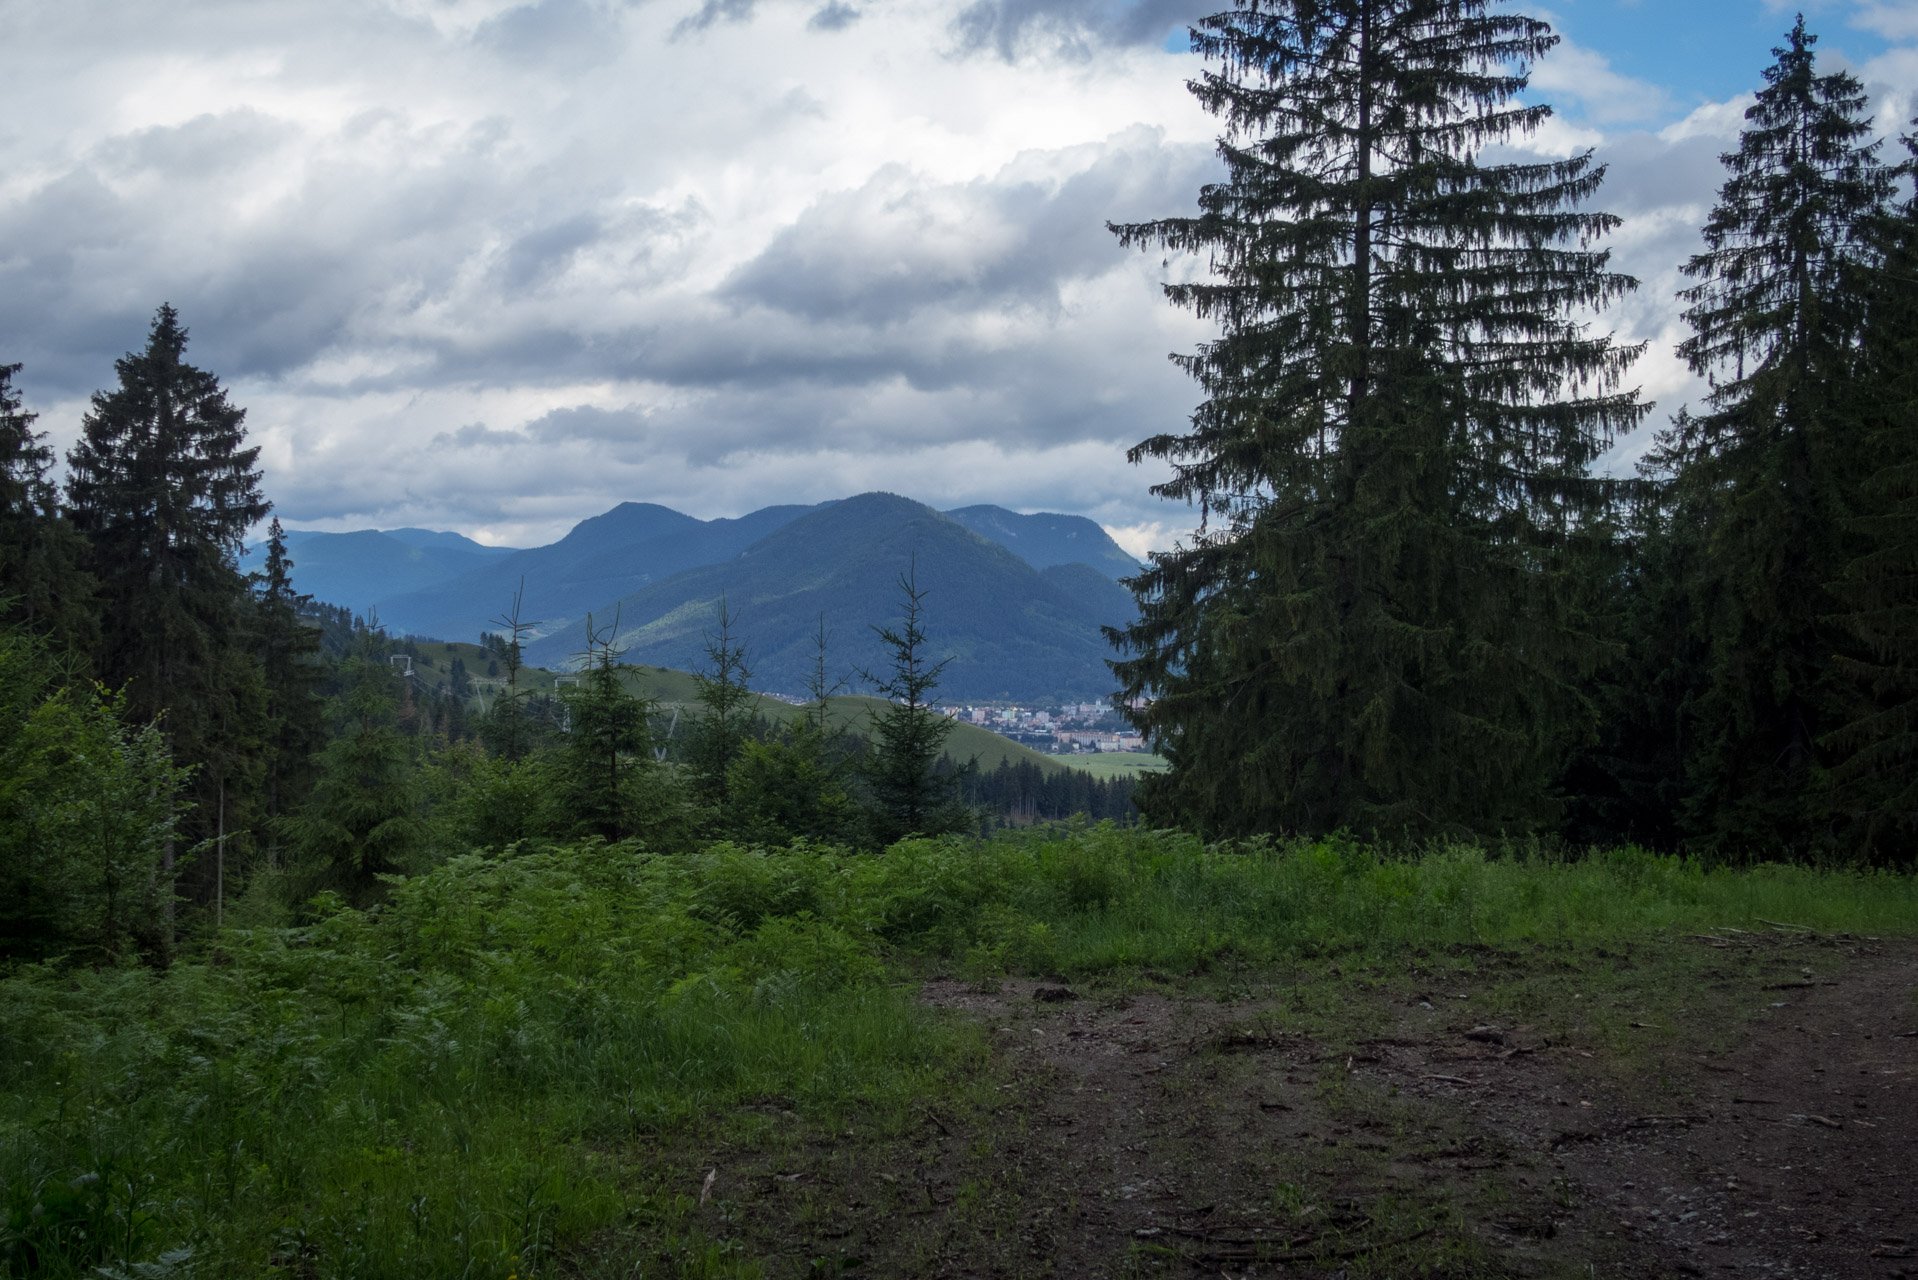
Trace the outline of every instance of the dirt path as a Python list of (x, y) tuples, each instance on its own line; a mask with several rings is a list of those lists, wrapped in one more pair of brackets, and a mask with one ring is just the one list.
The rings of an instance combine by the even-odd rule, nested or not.
[[(778, 1275), (966, 1276), (1307, 1275), (1918, 1277), (1918, 1034), (1918, 992), (1918, 945), (1735, 937), (1696, 945), (1728, 952), (1692, 965), (1684, 1000), (1711, 1015), (1622, 1024), (1622, 1043), (1573, 1018), (1537, 1027), (1478, 1020), (1490, 983), (1409, 979), (1412, 990), (1326, 988), (1353, 1005), (1357, 1036), (1290, 1032), (1277, 1004), (1009, 980), (992, 993), (949, 979), (927, 983), (924, 1000), (982, 1023), (991, 1037), (999, 1102), (928, 1109), (905, 1137), (845, 1132), (776, 1148), (712, 1153), (720, 1194), (700, 1210), (712, 1235), (730, 1235)], [(1525, 981), (1524, 958), (1505, 960)]]

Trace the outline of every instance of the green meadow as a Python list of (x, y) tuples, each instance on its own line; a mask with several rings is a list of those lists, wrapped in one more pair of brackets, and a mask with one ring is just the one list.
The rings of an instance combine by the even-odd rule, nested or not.
[(763, 1259), (688, 1226), (698, 1189), (661, 1181), (658, 1163), (691, 1138), (750, 1148), (803, 1133), (897, 1132), (929, 1098), (958, 1106), (992, 1088), (985, 1030), (916, 1000), (923, 978), (945, 972), (988, 983), (1011, 974), (1138, 982), (1221, 971), (1279, 974), (1341, 958), (1349, 967), (1452, 944), (1542, 944), (1573, 949), (1772, 924), (1880, 936), (1918, 934), (1918, 882), (1903, 874), (1790, 866), (1719, 867), (1627, 849), (1575, 858), (1440, 845), (1406, 857), (1339, 841), (1207, 845), (1190, 836), (1079, 825), (980, 840), (906, 841), (873, 856), (809, 846), (765, 850), (721, 843), (678, 856), (591, 841), (537, 854), (463, 857), (389, 886), (383, 902), (358, 911), (325, 894), (301, 927), (212, 932), (167, 969), (20, 966), (0, 981), (0, 1266), (16, 1277), (465, 1276), (494, 1280), (594, 1273), (697, 1275), (759, 1274)]

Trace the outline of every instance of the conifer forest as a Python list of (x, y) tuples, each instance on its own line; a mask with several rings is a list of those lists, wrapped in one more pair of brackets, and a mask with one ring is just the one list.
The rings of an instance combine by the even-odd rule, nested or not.
[[(537, 622), (511, 597), (483, 636), (395, 635), (374, 615), (303, 594), (244, 408), (194, 355), (187, 316), (166, 303), (93, 395), (62, 457), (0, 348), (0, 1276), (137, 1280), (183, 1277), (1421, 1276), (1918, 1275), (1918, 122), (1883, 121), (1800, 15), (1761, 68), (1676, 303), (1698, 403), (1652, 404), (1607, 313), (1641, 286), (1612, 265), (1603, 150), (1543, 159), (1515, 148), (1552, 117), (1527, 75), (1559, 39), (1548, 22), (1479, 0), (1243, 0), (1192, 29), (1222, 168), (1187, 214), (1110, 225), (1114, 248), (1203, 263), (1164, 292), (1213, 335), (1177, 357), (1197, 407), (1131, 449), (1198, 528), (1127, 580), (1136, 620), (1110, 630), (1111, 705), (1167, 764), (1132, 778), (970, 755), (937, 692), (951, 658), (916, 570), (881, 583), (889, 613), (819, 620), (803, 706), (755, 693), (753, 604), (721, 598), (686, 677), (625, 661), (619, 611), (589, 617), (567, 672), (527, 662)], [(1598, 462), (1632, 432), (1656, 441), (1629, 475)], [(886, 660), (852, 670), (841, 646), (855, 628)]]

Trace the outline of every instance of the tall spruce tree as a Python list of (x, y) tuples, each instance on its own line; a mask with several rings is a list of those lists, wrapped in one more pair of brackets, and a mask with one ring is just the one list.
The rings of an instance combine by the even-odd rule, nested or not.
[(244, 410), (230, 403), (216, 376), (184, 362), (188, 336), (172, 306), (159, 308), (145, 349), (117, 360), (118, 387), (95, 395), (77, 446), (68, 454), (67, 504), (70, 517), (89, 543), (89, 562), (97, 579), (103, 631), (95, 667), (107, 684), (126, 689), (128, 713), (139, 723), (160, 718), (177, 762), (195, 770), (190, 786), (195, 807), (182, 824), (191, 838), (212, 836), (224, 790), (228, 829), (247, 821), (257, 794), (266, 708), (261, 674), (249, 642), (250, 591), (237, 565), (244, 533), (271, 510), (261, 494), (256, 447), (245, 446)]
[(1737, 150), (1722, 157), (1729, 174), (1704, 231), (1706, 248), (1684, 267), (1697, 282), (1682, 294), (1693, 333), (1678, 349), (1693, 371), (1712, 380), (1706, 412), (1680, 414), (1649, 461), (1669, 479), (1676, 529), (1700, 537), (1687, 608), (1706, 650), (1700, 684), (1687, 700), (1683, 822), (1694, 845), (1727, 857), (1804, 853), (1835, 838), (1837, 826), (1819, 740), (1841, 723), (1842, 683), (1834, 656), (1849, 645), (1830, 586), (1858, 551), (1852, 532), (1857, 495), (1870, 465), (1865, 433), (1846, 405), (1846, 389), (1856, 373), (1870, 229), (1892, 192), (1892, 172), (1878, 160), (1860, 82), (1843, 71), (1820, 76), (1802, 15), (1767, 70)]
[(22, 365), (0, 365), (0, 618), (22, 625), (32, 634), (42, 637), (67, 666), (84, 666), (99, 633), (92, 607), (92, 578), (84, 566), (86, 546), (59, 509), (57, 490), (48, 475), (55, 456), (43, 433), (32, 429), (38, 415), (27, 411), (12, 382)]
[[(1851, 698), (1844, 724), (1830, 736), (1839, 808), (1863, 820), (1857, 836), (1874, 857), (1905, 863), (1918, 859), (1918, 195), (1876, 227), (1877, 260), (1867, 274), (1865, 327), (1859, 372), (1849, 383), (1851, 405), (1871, 447), (1871, 474), (1863, 486), (1856, 532), (1863, 546), (1835, 588), (1859, 653), (1839, 661)], [(1901, 168), (1906, 177), (1918, 176), (1918, 133), (1904, 138), (1909, 156)]]
[(271, 831), (275, 820), (291, 813), (305, 796), (315, 775), (314, 756), (325, 744), (323, 704), (317, 693), (321, 677), (319, 626), (302, 615), (312, 604), (312, 596), (297, 593), (290, 574), (294, 564), (288, 554), (281, 522), (275, 517), (270, 524), (265, 565), (255, 577), (257, 603), (256, 628), (269, 720), (261, 809)]
[(1544, 22), (1488, 11), (1483, 0), (1250, 0), (1194, 29), (1193, 47), (1217, 64), (1190, 88), (1221, 122), (1225, 180), (1201, 191), (1199, 216), (1113, 227), (1123, 243), (1206, 256), (1210, 278), (1165, 287), (1170, 301), (1220, 325), (1220, 337), (1177, 359), (1205, 393), (1186, 433), (1152, 436), (1129, 455), (1170, 464), (1173, 476), (1153, 491), (1200, 507), (1200, 533), (1133, 579), (1141, 620), (1111, 636), (1129, 656), (1116, 664), (1132, 720), (1169, 755), (1171, 771), (1147, 781), (1140, 801), (1150, 820), (1191, 822), (1212, 832), (1526, 830), (1553, 818), (1552, 783), (1591, 716), (1575, 681), (1599, 649), (1587, 630), (1570, 549), (1597, 528), (1612, 487), (1587, 475), (1590, 461), (1647, 411), (1621, 380), (1636, 351), (1587, 332), (1576, 317), (1634, 287), (1593, 246), (1618, 220), (1579, 209), (1604, 176), (1588, 153), (1553, 162), (1480, 164), (1482, 148), (1530, 134), (1550, 108), (1519, 103), (1527, 65), (1557, 42)]

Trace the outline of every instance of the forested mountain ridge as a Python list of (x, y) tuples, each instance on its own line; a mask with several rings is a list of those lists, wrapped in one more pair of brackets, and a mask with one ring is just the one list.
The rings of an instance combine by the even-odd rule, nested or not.
[[(595, 622), (609, 624), (618, 608), (619, 642), (633, 661), (680, 668), (697, 666), (722, 597), (738, 616), (737, 631), (751, 653), (754, 687), (798, 691), (814, 660), (813, 639), (822, 614), (832, 632), (831, 660), (837, 670), (876, 666), (880, 647), (869, 625), (889, 623), (894, 613), (897, 578), (912, 570), (927, 593), (927, 624), (937, 658), (951, 660), (941, 679), (942, 696), (958, 699), (1023, 699), (1067, 695), (1099, 698), (1111, 689), (1101, 626), (1120, 624), (1130, 616), (1131, 598), (1122, 588), (1083, 565), (1053, 566), (1041, 572), (1011, 551), (930, 507), (893, 494), (869, 493), (828, 505), (789, 523), (727, 561), (689, 569), (595, 609)], [(586, 646), (583, 620), (543, 636), (527, 647), (529, 661), (562, 666)]]
[[(548, 634), (611, 606), (611, 602), (681, 571), (729, 559), (796, 518), (821, 506), (785, 505), (764, 508), (742, 516), (704, 521), (657, 504), (627, 503), (582, 521), (554, 544), (528, 549), (486, 547), (458, 534), (416, 529), (330, 533), (286, 530), (286, 544), (299, 549), (293, 574), (300, 591), (360, 612), (374, 608), (383, 623), (399, 632), (449, 639), (469, 638), (490, 626), (524, 580), (523, 617), (535, 622), (534, 635)], [(1020, 514), (989, 504), (947, 512), (957, 523), (1013, 551), (1037, 570), (1051, 571), (1076, 563), (1092, 571), (1083, 584), (1074, 573), (1055, 580), (1069, 594), (1104, 598), (1097, 611), (1110, 614), (1119, 593), (1113, 580), (1136, 572), (1140, 566), (1094, 520), (1056, 513)], [(254, 550), (241, 567), (258, 569), (264, 550)]]
[(946, 515), (978, 534), (1011, 549), (1038, 570), (1071, 563), (1086, 564), (1113, 580), (1137, 573), (1141, 564), (1117, 545), (1103, 527), (1086, 517), (1049, 513), (1019, 514), (994, 505), (976, 505), (947, 511)]
[[(289, 533), (285, 539), (289, 548), (298, 547), (296, 581), (301, 592), (323, 601), (347, 603), (363, 609), (392, 594), (418, 590), (477, 570), (511, 552), (471, 543), (472, 551), (456, 544), (469, 541), (456, 534), (419, 530), (374, 531), (364, 530), (342, 533), (308, 532), (302, 537)], [(240, 562), (241, 571), (257, 571), (264, 567), (266, 550), (263, 543)], [(402, 534), (425, 535), (434, 540), (409, 539)]]
[(737, 518), (703, 521), (657, 504), (625, 503), (579, 523), (555, 544), (518, 551), (453, 578), (421, 588), (387, 592), (374, 601), (383, 622), (397, 630), (442, 638), (470, 638), (500, 614), (524, 581), (523, 617), (536, 623), (535, 632), (543, 634), (640, 587), (690, 567), (730, 557), (812, 507), (772, 506)]

